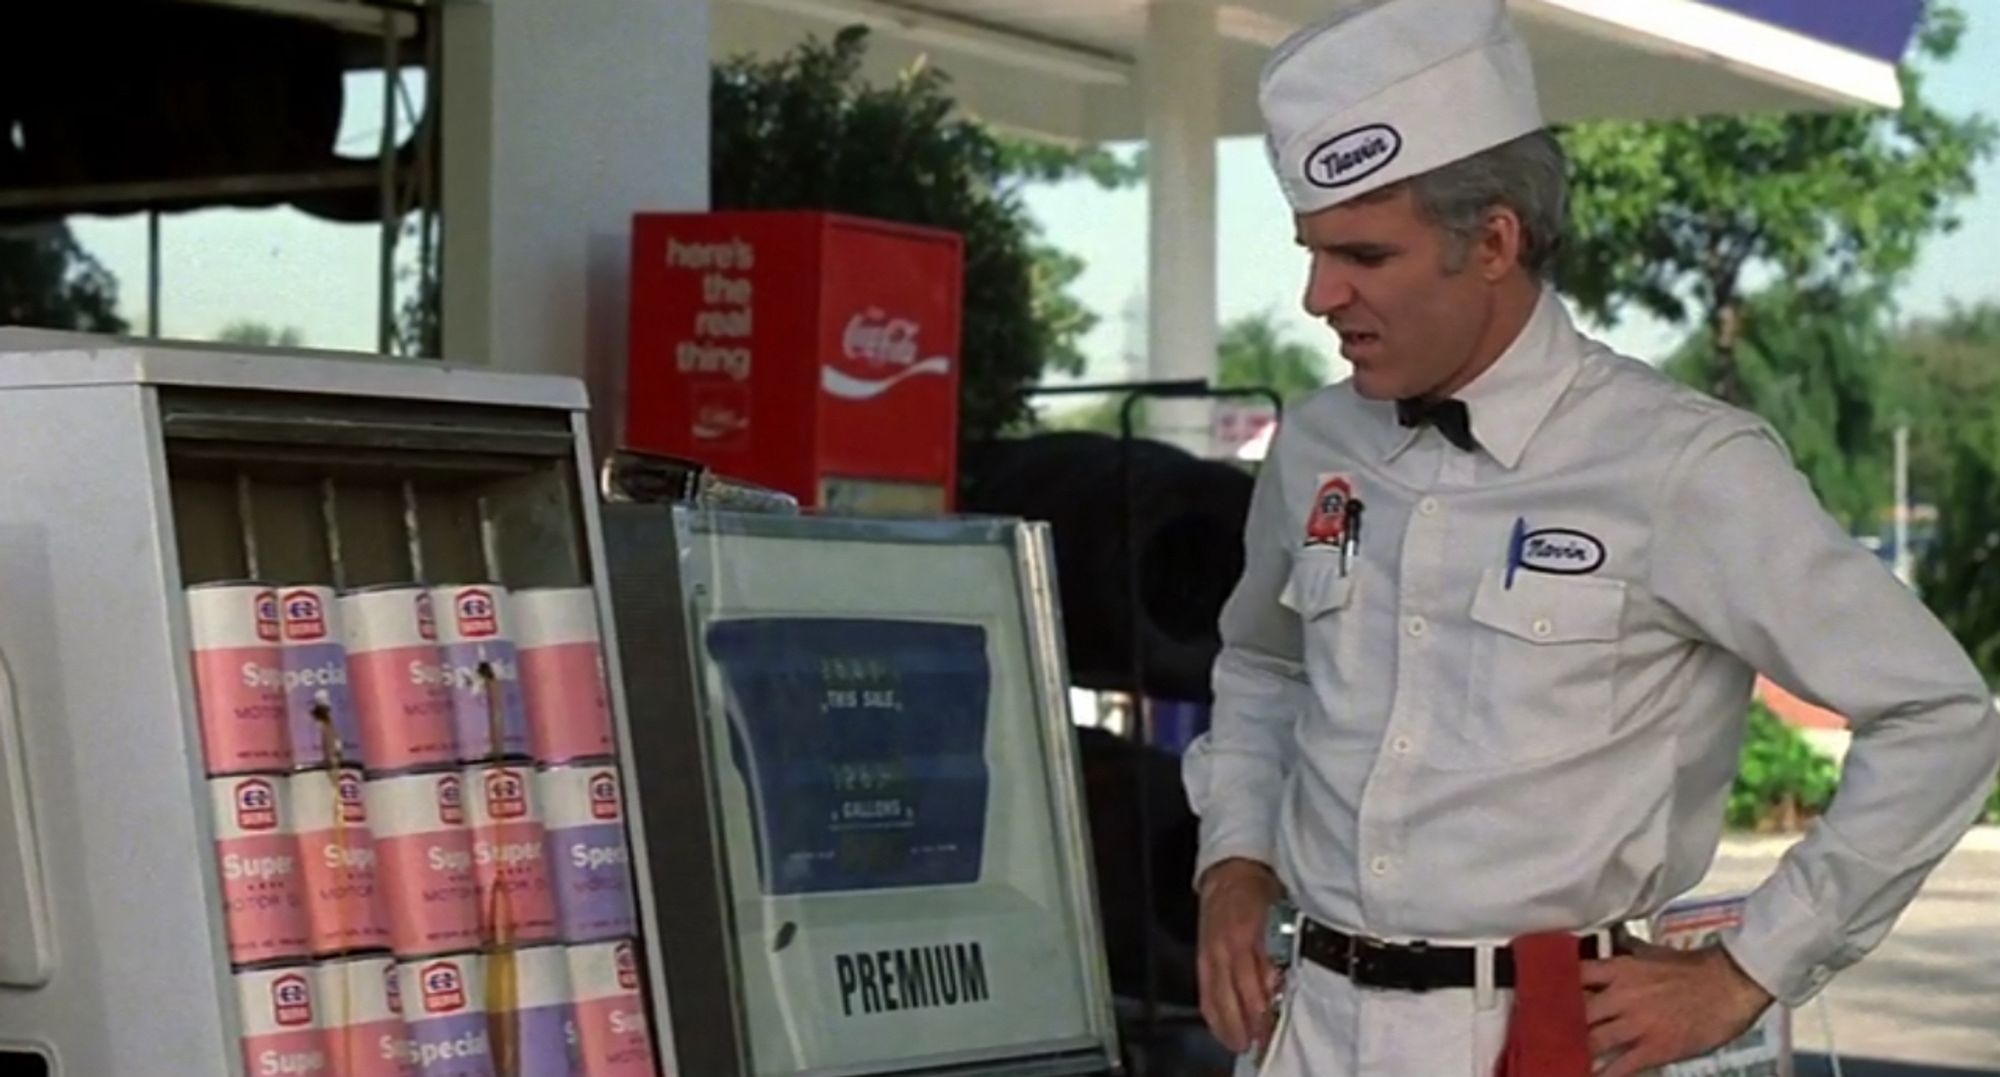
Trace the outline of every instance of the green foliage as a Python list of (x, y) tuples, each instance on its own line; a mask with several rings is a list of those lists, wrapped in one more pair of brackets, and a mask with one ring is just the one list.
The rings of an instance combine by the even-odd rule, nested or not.
[[(1796, 462), (1828, 509), (1852, 529), (1871, 531), (1893, 496), (1891, 438), (1894, 416), (1883, 400), (1892, 366), (1888, 299), (1879, 289), (1853, 293), (1834, 287), (1804, 289), (1782, 286), (1749, 298), (1742, 306), (1742, 336), (1735, 355), (1742, 405), (1771, 422), (1784, 438)], [(1674, 377), (1700, 389), (1714, 384), (1721, 361), (1710, 331), (1696, 332), (1664, 367)]]
[(1221, 328), (1218, 338), (1218, 385), (1229, 388), (1271, 388), (1288, 404), (1326, 385), (1328, 361), (1324, 352), (1312, 345), (1287, 338), (1272, 312), (1267, 310), (1238, 318)]
[[(1270, 388), (1289, 404), (1327, 384), (1328, 357), (1320, 349), (1288, 337), (1271, 310), (1241, 316), (1223, 326), (1218, 335), (1218, 369), (1216, 385), (1227, 388)], [(1117, 434), (1123, 397), (1057, 414), (1046, 423), (1052, 428)], [(1134, 429), (1143, 429), (1144, 403), (1135, 408)]]
[(2000, 344), (2000, 304), (1991, 303), (1911, 326), (1900, 337), (1891, 385), (1893, 407), (1910, 421), (1912, 486), (1917, 499), (1937, 505), (1938, 520), (1933, 542), (1918, 565), (1916, 583), (1928, 605), (1965, 648), (1991, 683), (2000, 683), (2000, 495)]
[(298, 348), (304, 344), (303, 332), (294, 327), (279, 328), (253, 320), (239, 319), (228, 324), (219, 332), (216, 338), (220, 342), (258, 347)]
[(905, 71), (889, 86), (868, 85), (860, 75), (868, 31), (852, 26), (828, 42), (813, 40), (774, 60), (734, 59), (716, 66), (711, 89), (711, 201), (715, 209), (824, 209), (959, 232), (966, 246), (961, 436), (975, 441), (1024, 424), (1031, 416), (1025, 391), (1048, 369), (1078, 372), (1084, 363), (1078, 344), (1097, 319), (1068, 293), (1082, 264), (1036, 240), (1036, 228), (1018, 194), (1021, 183), (1082, 175), (1110, 185), (1130, 181), (1129, 167), (1103, 151), (1034, 145), (1003, 138), (958, 111), (945, 73), (922, 63)]
[(122, 333), (128, 325), (117, 313), (117, 284), (115, 278), (77, 243), (67, 226), (53, 226), (46, 229), (20, 234), (0, 233), (0, 324), (101, 333)]
[[(1984, 117), (1948, 117), (1923, 98), (1921, 74), (1908, 66), (1901, 73), (1905, 104), (1899, 109), (1709, 117), (1673, 122), (1610, 122), (1581, 125), (1562, 133), (1573, 173), (1572, 238), (1557, 260), (1556, 280), (1584, 311), (1608, 324), (1629, 304), (1672, 323), (1706, 329), (1716, 357), (1706, 389), (1733, 403), (1747, 403), (1747, 391), (1734, 358), (1747, 325), (1742, 307), (1752, 271), (1771, 271), (1801, 294), (1889, 283), (1909, 270), (1924, 239), (1957, 227), (1953, 206), (1975, 190), (1974, 168), (1994, 145), (1995, 129)], [(1955, 54), (1966, 23), (1962, 11), (1942, 1), (1928, 9), (1917, 52), (1933, 63)]]
[(1831, 802), (1838, 783), (1838, 765), (1812, 748), (1803, 736), (1759, 702), (1752, 705), (1748, 718), (1748, 732), (1742, 753), (1739, 772), (1727, 802), (1727, 824), (1738, 829), (1791, 829), (1803, 818), (1821, 814)]

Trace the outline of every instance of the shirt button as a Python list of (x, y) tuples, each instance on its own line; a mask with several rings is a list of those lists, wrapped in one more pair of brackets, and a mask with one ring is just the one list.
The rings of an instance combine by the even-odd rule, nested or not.
[(1428, 627), (1426, 622), (1421, 616), (1413, 616), (1407, 622), (1407, 632), (1412, 637), (1421, 637), (1425, 635)]
[(1384, 857), (1375, 857), (1369, 865), (1371, 873), (1377, 876), (1384, 876), (1389, 872), (1391, 865), (1389, 858)]
[(1426, 516), (1435, 515), (1440, 506), (1436, 499), (1431, 497), (1425, 497), (1419, 502), (1417, 507), (1420, 514)]
[(1409, 754), (1413, 747), (1412, 741), (1407, 737), (1398, 737), (1392, 741), (1391, 746), (1394, 753), (1400, 756)]
[(1538, 618), (1531, 624), (1531, 630), (1536, 637), (1548, 637), (1553, 631), (1553, 622), (1547, 618)]

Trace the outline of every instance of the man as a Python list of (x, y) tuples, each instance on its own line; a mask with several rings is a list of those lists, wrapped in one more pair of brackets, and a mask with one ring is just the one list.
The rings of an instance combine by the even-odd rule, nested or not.
[[(1305, 307), (1337, 331), (1353, 377), (1291, 410), (1255, 486), (1242, 580), (1224, 611), (1212, 732), (1188, 753), (1185, 780), (1203, 829), (1199, 863), (1203, 1011), (1225, 1045), (1267, 1053), (1262, 1071), (1292, 1077), (1491, 1075), (1506, 1047), (1513, 1072), (1549, 1077), (1558, 1070), (1513, 1053), (1549, 1043), (1535, 1023), (1574, 1005), (1574, 1051), (1620, 1077), (1711, 1050), (1745, 1031), (1772, 1001), (1798, 1006), (1878, 943), (1929, 872), (1971, 825), (2000, 768), (2000, 720), (1978, 672), (1918, 601), (1822, 511), (1768, 428), (1580, 335), (1542, 277), (1563, 229), (1565, 162), (1542, 123), (1527, 55), (1498, 0), (1388, 0), (1305, 31), (1276, 51), (1260, 85), (1272, 159), (1311, 261)], [(1712, 861), (1739, 752), (1754, 670), (1851, 718), (1856, 734), (1836, 803), (1750, 899), (1743, 926), (1711, 950), (1675, 953), (1611, 935), (1696, 885)], [(1274, 1031), (1265, 919), (1282, 895), (1303, 912), (1299, 950)]]

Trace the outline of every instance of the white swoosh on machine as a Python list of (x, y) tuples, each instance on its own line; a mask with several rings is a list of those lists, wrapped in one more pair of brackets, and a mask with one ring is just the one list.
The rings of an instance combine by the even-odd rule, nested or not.
[(890, 377), (877, 381), (858, 378), (829, 366), (822, 366), (822, 388), (829, 394), (846, 399), (857, 400), (871, 399), (881, 395), (902, 381), (923, 374), (948, 374), (951, 360), (945, 356), (934, 356), (902, 369)]

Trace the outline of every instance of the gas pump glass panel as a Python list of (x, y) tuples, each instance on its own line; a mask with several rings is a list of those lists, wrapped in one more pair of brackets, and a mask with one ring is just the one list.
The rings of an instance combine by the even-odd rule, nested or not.
[(1045, 584), (1031, 585), (1041, 532), (1013, 521), (872, 521), (689, 513), (683, 516), (689, 632), (700, 672), (698, 692), (718, 804), (740, 989), (757, 1074), (885, 1073), (1074, 1050), (1103, 1043), (1107, 997), (1077, 822), (1077, 797), (1061, 679)]

